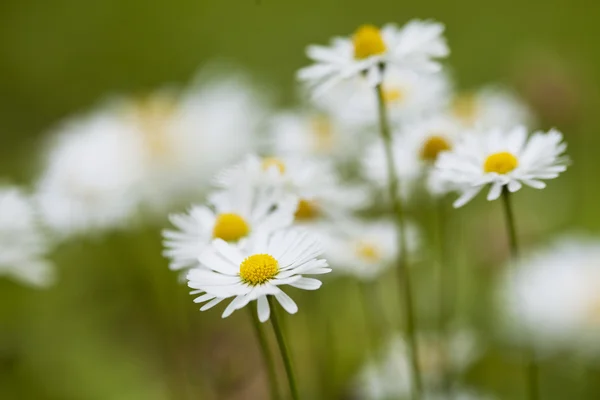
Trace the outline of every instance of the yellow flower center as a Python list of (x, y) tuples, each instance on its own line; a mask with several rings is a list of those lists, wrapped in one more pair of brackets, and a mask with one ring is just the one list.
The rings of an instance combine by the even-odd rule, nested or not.
[(355, 251), (357, 256), (364, 261), (369, 262), (376, 262), (381, 260), (381, 252), (379, 248), (375, 244), (365, 241), (360, 241), (356, 244)]
[(154, 95), (140, 98), (131, 105), (129, 110), (129, 114), (144, 136), (150, 157), (160, 160), (168, 159), (172, 154), (171, 147), (168, 136), (169, 123), (175, 112), (177, 104), (176, 99), (171, 96), (163, 95)]
[(391, 103), (395, 102), (399, 103), (402, 102), (405, 97), (405, 93), (401, 90), (401, 88), (396, 87), (394, 88), (384, 88), (383, 93), (383, 98), (386, 103)]
[(361, 60), (372, 56), (381, 54), (386, 51), (386, 46), (378, 28), (372, 25), (361, 25), (353, 36), (354, 56), (356, 59)]
[(465, 93), (455, 97), (452, 102), (451, 107), (452, 113), (466, 125), (471, 125), (474, 123), (477, 116), (478, 109), (477, 100), (475, 95), (471, 93)]
[(315, 201), (309, 200), (301, 199), (298, 204), (295, 214), (295, 220), (305, 221), (314, 219), (319, 216), (319, 211), (318, 206)]
[(255, 254), (244, 259), (240, 266), (239, 276), (240, 276), (243, 282), (253, 286), (262, 284), (274, 278), (279, 271), (278, 261), (275, 258), (268, 254)]
[(490, 155), (486, 158), (484, 165), (484, 171), (487, 173), (492, 173), (505, 174), (510, 172), (515, 169), (518, 165), (518, 161), (516, 157), (512, 154), (508, 152), (501, 152)]
[(447, 151), (451, 149), (451, 145), (444, 137), (437, 135), (431, 135), (426, 141), (423, 145), (421, 149), (420, 156), (422, 160), (430, 162), (435, 162), (439, 154), (443, 151)]
[(333, 127), (330, 120), (323, 116), (319, 116), (311, 119), (311, 125), (313, 136), (315, 149), (318, 151), (324, 151), (329, 150), (333, 147), (334, 143), (334, 134)]
[(244, 218), (237, 214), (233, 213), (223, 213), (218, 215), (213, 230), (213, 237), (222, 239), (226, 241), (236, 241), (248, 235), (250, 228)]
[(285, 163), (279, 159), (275, 157), (267, 157), (265, 158), (264, 158), (262, 163), (262, 167), (265, 171), (270, 169), (272, 167), (276, 167), (282, 175), (283, 174), (285, 173), (286, 169)]

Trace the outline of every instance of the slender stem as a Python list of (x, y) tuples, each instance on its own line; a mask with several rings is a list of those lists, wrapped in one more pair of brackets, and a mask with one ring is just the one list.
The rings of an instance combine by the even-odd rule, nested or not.
[(283, 332), (277, 315), (276, 306), (272, 296), (267, 296), (271, 310), (271, 321), (273, 328), (284, 364), (288, 380), (291, 395), (293, 400), (299, 400), (298, 392), (295, 379), (289, 352), (287, 348)]
[(401, 289), (404, 311), (405, 322), (409, 351), (412, 381), (411, 390), (411, 396), (413, 400), (421, 399), (422, 383), (418, 359), (418, 352), (412, 290), (408, 266), (408, 251), (406, 239), (406, 227), (401, 200), (399, 194), (399, 181), (397, 176), (392, 147), (392, 139), (388, 116), (382, 88), (380, 84), (375, 87), (378, 103), (378, 111), (380, 130), (385, 149), (388, 179), (389, 196), (396, 222), (398, 247), (398, 258), (397, 263), (399, 283)]
[[(537, 400), (540, 398), (538, 376), (539, 378), (539, 367), (537, 364), (535, 353), (530, 343), (527, 343), (528, 347), (526, 354), (526, 381), (527, 398), (530, 400)], [(516, 232), (516, 228), (510, 195), (510, 193), (505, 186), (502, 192), (502, 196), (508, 231), (510, 249), (511, 251), (511, 257), (514, 262), (519, 256), (519, 250)]]
[(265, 365), (267, 369), (270, 391), (270, 398), (273, 400), (280, 399), (275, 365), (273, 357), (270, 351), (267, 339), (256, 314), (250, 307), (245, 307), (248, 309), (256, 335), (260, 345)]

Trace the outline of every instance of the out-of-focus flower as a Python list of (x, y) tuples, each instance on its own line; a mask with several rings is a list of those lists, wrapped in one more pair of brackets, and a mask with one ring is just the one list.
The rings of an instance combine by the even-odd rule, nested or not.
[(193, 268), (188, 274), (188, 286), (198, 292), (206, 292), (194, 301), (198, 303), (209, 302), (200, 309), (203, 311), (212, 307), (228, 298), (234, 297), (225, 310), (222, 317), (226, 317), (256, 299), (259, 320), (263, 322), (269, 319), (270, 309), (267, 299), (268, 294), (274, 296), (284, 309), (291, 314), (297, 313), (298, 308), (295, 302), (278, 287), (286, 285), (306, 290), (316, 290), (322, 285), (319, 280), (305, 277), (304, 275), (323, 274), (331, 271), (326, 261), (318, 258), (322, 251), (321, 247), (315, 238), (302, 231), (295, 229), (284, 229), (270, 235), (260, 231), (251, 236), (248, 245), (241, 248), (228, 243), (221, 239), (215, 239), (210, 248), (198, 258), (204, 268)]
[(600, 344), (598, 340), (600, 333), (600, 239), (582, 236), (570, 236), (558, 239), (548, 247), (534, 252), (518, 261), (515, 270), (508, 271), (500, 293), (501, 304), (505, 310), (507, 331), (513, 339), (535, 346), (543, 355), (562, 350), (570, 350), (585, 356), (597, 356), (600, 352)]
[(93, 114), (67, 121), (56, 133), (45, 163), (45, 168), (37, 185), (37, 203), (44, 223), (57, 234), (64, 237), (73, 234), (122, 226), (128, 222), (138, 203), (137, 188), (143, 176), (144, 165), (142, 148), (134, 129), (123, 120), (118, 114), (107, 108)]
[[(447, 107), (450, 99), (450, 82), (445, 73), (426, 74), (393, 68), (386, 69), (382, 82), (383, 95), (387, 106), (390, 122), (396, 127), (440, 112)], [(347, 126), (373, 126), (377, 124), (378, 110), (376, 93), (364, 77), (360, 75), (354, 78), (346, 80), (333, 87), (328, 93), (314, 100), (320, 107), (328, 111)]]
[[(419, 363), (427, 392), (434, 391), (446, 374), (450, 376), (455, 376), (461, 373), (473, 363), (479, 355), (480, 348), (472, 332), (466, 331), (455, 331), (444, 340), (436, 335), (420, 335), (419, 340)], [(407, 345), (402, 337), (397, 336), (392, 339), (382, 354), (381, 359), (369, 362), (360, 373), (357, 383), (357, 389), (362, 398), (373, 400), (396, 398), (405, 398), (411, 394), (411, 371)]]
[(257, 230), (268, 233), (292, 224), (298, 201), (294, 195), (271, 190), (259, 185), (241, 175), (238, 181), (226, 189), (213, 194), (209, 198), (209, 206), (193, 206), (186, 214), (173, 214), (169, 218), (178, 230), (167, 230), (163, 232), (165, 249), (164, 255), (171, 259), (170, 268), (174, 270), (193, 267), (198, 265), (198, 258), (213, 239), (218, 238), (231, 243), (238, 243)]
[(5, 187), (0, 189), (0, 274), (10, 276), (30, 285), (39, 286), (45, 286), (53, 282), (53, 266), (43, 258), (48, 249), (48, 242), (40, 230), (36, 220), (36, 216), (30, 200), (23, 195), (18, 189)]
[[(374, 280), (384, 271), (392, 265), (397, 255), (398, 240), (394, 223), (388, 220), (370, 221), (349, 220), (347, 221), (338, 221), (338, 226), (324, 231), (320, 237), (324, 247), (326, 257), (336, 273), (348, 275), (364, 280)], [(414, 226), (408, 224), (407, 235), (407, 242), (409, 251), (414, 251), (418, 244), (417, 232)]]
[(531, 111), (516, 95), (509, 90), (495, 87), (486, 87), (474, 93), (463, 93), (456, 96), (450, 106), (450, 115), (465, 128), (487, 129), (496, 128), (508, 129), (518, 125), (531, 126), (533, 119)]
[(307, 48), (307, 55), (316, 64), (302, 69), (296, 74), (301, 81), (305, 81), (314, 92), (315, 96), (322, 94), (343, 80), (363, 74), (371, 87), (380, 83), (387, 67), (395, 67), (405, 70), (419, 72), (434, 72), (439, 71), (440, 67), (436, 59), (447, 56), (449, 51), (442, 33), (444, 29), (443, 24), (427, 21), (412, 20), (403, 27), (399, 28), (392, 24), (385, 25), (381, 30), (373, 25), (363, 25), (350, 37), (338, 37), (333, 39), (329, 47), (312, 45)]
[(535, 132), (529, 137), (525, 127), (517, 127), (509, 130), (493, 129), (485, 133), (472, 133), (464, 136), (451, 151), (440, 154), (436, 164), (440, 178), (460, 187), (461, 196), (454, 202), (454, 207), (461, 207), (478, 194), (485, 186), (492, 185), (487, 197), (488, 200), (496, 200), (501, 194), (505, 185), (510, 192), (518, 191), (523, 184), (538, 189), (544, 188), (546, 184), (542, 180), (555, 178), (567, 168), (568, 160), (563, 154), (566, 149), (562, 134), (555, 129), (548, 132)]

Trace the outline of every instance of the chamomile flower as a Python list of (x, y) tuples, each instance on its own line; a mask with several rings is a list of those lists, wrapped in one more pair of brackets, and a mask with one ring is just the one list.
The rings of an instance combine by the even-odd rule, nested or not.
[(492, 186), (486, 199), (495, 200), (500, 196), (505, 185), (509, 192), (519, 191), (523, 184), (538, 189), (543, 189), (546, 185), (542, 180), (555, 178), (567, 168), (568, 160), (563, 154), (566, 149), (562, 134), (553, 129), (548, 132), (535, 132), (529, 136), (525, 127), (517, 127), (509, 130), (493, 129), (485, 133), (474, 133), (464, 136), (451, 151), (440, 154), (436, 164), (440, 178), (460, 188), (461, 196), (454, 202), (454, 207), (462, 207), (488, 185)]
[(508, 129), (518, 125), (530, 126), (534, 120), (531, 110), (514, 93), (506, 89), (491, 86), (485, 87), (476, 92), (458, 94), (450, 104), (450, 116), (465, 128), (487, 129), (494, 128), (501, 128)]
[(57, 130), (53, 138), (42, 175), (37, 184), (36, 201), (45, 224), (57, 234), (64, 237), (75, 234), (118, 227), (127, 223), (138, 205), (137, 189), (144, 172), (144, 165), (142, 148), (133, 128), (129, 125), (110, 107), (106, 107), (89, 115), (69, 120)]
[(209, 198), (209, 205), (197, 205), (190, 208), (187, 213), (170, 215), (170, 220), (177, 230), (167, 230), (163, 232), (165, 250), (163, 255), (171, 259), (170, 268), (174, 270), (186, 269), (198, 265), (198, 258), (213, 239), (218, 238), (231, 243), (238, 243), (245, 239), (252, 233), (257, 230), (268, 233), (292, 224), (298, 201), (294, 195), (269, 190), (259, 186), (246, 179), (239, 179), (237, 183), (224, 190), (212, 194)]
[[(368, 222), (355, 220), (339, 221), (336, 231), (331, 230), (326, 234), (321, 235), (326, 257), (336, 273), (353, 276), (362, 280), (371, 280), (377, 278), (385, 270), (392, 265), (397, 256), (397, 239), (396, 228), (392, 221), (386, 220)], [(418, 244), (416, 228), (412, 225), (408, 225), (407, 234), (407, 242), (409, 251), (414, 251)]]
[(504, 308), (507, 332), (512, 339), (522, 342), (527, 341), (536, 347), (543, 356), (558, 351), (567, 350), (586, 356), (598, 356), (600, 352), (598, 337), (600, 333), (600, 239), (583, 236), (570, 236), (558, 239), (550, 245), (522, 258), (506, 277), (500, 291), (500, 305)]
[(315, 61), (315, 65), (304, 68), (298, 71), (298, 79), (307, 83), (317, 97), (345, 79), (352, 78), (362, 74), (366, 76), (367, 81), (372, 88), (381, 82), (386, 68), (396, 67), (405, 70), (419, 72), (437, 72), (441, 68), (436, 59), (447, 56), (449, 51), (442, 33), (445, 27), (441, 24), (429, 21), (414, 20), (409, 22), (402, 28), (389, 24), (380, 29), (372, 25), (363, 25), (350, 37), (338, 37), (333, 39), (329, 47), (312, 45), (307, 48), (307, 56)]
[(223, 319), (256, 299), (259, 320), (265, 323), (270, 317), (270, 308), (266, 296), (273, 296), (289, 314), (294, 314), (299, 310), (296, 304), (279, 286), (287, 285), (305, 290), (316, 290), (322, 285), (318, 279), (305, 277), (304, 275), (324, 274), (331, 271), (326, 261), (318, 258), (323, 251), (316, 239), (305, 232), (295, 229), (278, 230), (270, 235), (260, 231), (251, 237), (247, 245), (242, 248), (216, 238), (209, 249), (201, 254), (199, 261), (205, 269), (195, 268), (188, 273), (188, 286), (198, 292), (206, 292), (194, 300), (197, 303), (208, 302), (200, 309), (203, 311), (212, 307), (226, 299), (233, 298), (222, 314)]
[[(475, 361), (480, 353), (480, 348), (472, 332), (466, 331), (455, 331), (444, 340), (435, 335), (421, 335), (419, 343), (419, 365), (427, 388), (434, 388), (440, 384), (444, 373), (459, 374)], [(357, 383), (357, 389), (362, 398), (377, 400), (378, 399), (401, 398), (409, 396), (411, 392), (411, 371), (407, 345), (403, 337), (397, 336), (390, 341), (381, 358), (375, 362), (371, 361), (363, 369), (359, 375)]]
[(10, 276), (23, 282), (35, 286), (45, 286), (51, 283), (53, 279), (53, 272), (52, 265), (43, 258), (48, 250), (48, 242), (40, 230), (36, 218), (32, 204), (17, 188), (0, 188), (0, 274)]
[(228, 169), (219, 174), (216, 180), (216, 184), (221, 187), (230, 187), (232, 183), (239, 179), (247, 179), (258, 185), (268, 185), (275, 191), (280, 191), (293, 194), (299, 199), (295, 215), (296, 221), (302, 223), (313, 222), (323, 217), (333, 217), (364, 207), (368, 200), (368, 192), (360, 186), (349, 186), (341, 184), (331, 162), (312, 158), (298, 157), (268, 157), (262, 158), (250, 154), (243, 162)]
[[(448, 106), (450, 98), (450, 82), (445, 73), (428, 74), (418, 73), (391, 67), (387, 69), (381, 83), (384, 99), (386, 103), (391, 124), (395, 126), (421, 119), (430, 115), (439, 113)], [(359, 76), (346, 80), (335, 86), (326, 94), (314, 100), (321, 108), (327, 110), (339, 120), (350, 126), (373, 126), (377, 124), (377, 95), (364, 76)]]

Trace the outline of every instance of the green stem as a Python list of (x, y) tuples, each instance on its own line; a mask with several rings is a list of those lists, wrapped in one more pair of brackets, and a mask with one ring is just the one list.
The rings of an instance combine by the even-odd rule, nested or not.
[(271, 310), (271, 322), (278, 344), (279, 348), (284, 364), (288, 380), (291, 395), (293, 400), (298, 400), (299, 398), (291, 360), (289, 352), (287, 348), (283, 332), (277, 315), (276, 306), (272, 296), (267, 296)]
[(415, 316), (412, 291), (408, 265), (408, 248), (406, 238), (406, 227), (401, 200), (399, 194), (399, 181), (397, 175), (392, 146), (392, 139), (383, 92), (381, 84), (375, 86), (378, 103), (378, 113), (381, 137), (384, 144), (388, 176), (388, 183), (389, 195), (396, 221), (398, 248), (398, 258), (397, 263), (399, 283), (401, 289), (404, 311), (406, 333), (408, 342), (412, 381), (411, 390), (411, 396), (413, 400), (421, 399), (422, 389), (422, 382), (418, 359)]
[[(530, 400), (537, 400), (540, 398), (538, 376), (539, 378), (539, 367), (537, 363), (535, 353), (530, 343), (527, 343), (528, 348), (526, 354), (526, 358), (525, 365), (527, 398)], [(510, 193), (506, 187), (503, 187), (502, 196), (508, 232), (511, 257), (514, 262), (519, 256), (519, 250), (516, 232), (516, 228), (510, 195)]]
[(259, 342), (261, 349), (266, 368), (267, 368), (271, 399), (273, 400), (280, 399), (275, 364), (271, 352), (270, 353), (268, 342), (257, 315), (250, 307), (246, 307), (249, 312), (255, 332), (257, 338)]

